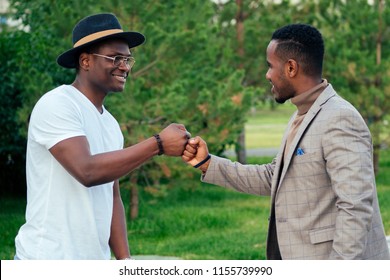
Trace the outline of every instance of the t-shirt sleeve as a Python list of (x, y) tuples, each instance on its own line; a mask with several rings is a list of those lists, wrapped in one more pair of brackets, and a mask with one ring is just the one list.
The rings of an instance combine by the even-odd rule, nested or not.
[(81, 136), (85, 136), (85, 132), (83, 128), (83, 118), (79, 108), (75, 102), (59, 94), (52, 94), (42, 97), (36, 104), (31, 115), (29, 127), (29, 138), (44, 146), (49, 149), (59, 142), (72, 137)]

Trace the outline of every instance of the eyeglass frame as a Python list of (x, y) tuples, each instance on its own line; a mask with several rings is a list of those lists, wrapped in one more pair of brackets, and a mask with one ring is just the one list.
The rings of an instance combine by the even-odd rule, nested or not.
[[(130, 69), (134, 66), (135, 62), (135, 60), (133, 56), (127, 56), (117, 55), (112, 57), (100, 54), (92, 53), (92, 55), (96, 56), (101, 57), (112, 60), (112, 62), (115, 67), (119, 67), (120, 65), (124, 63), (124, 65), (128, 67)], [(115, 65), (115, 60), (118, 58), (116, 57), (120, 57), (121, 59), (118, 65)]]

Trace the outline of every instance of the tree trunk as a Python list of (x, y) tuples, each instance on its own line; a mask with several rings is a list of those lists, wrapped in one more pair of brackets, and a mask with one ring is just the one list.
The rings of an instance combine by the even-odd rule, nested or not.
[(237, 161), (243, 164), (244, 164), (248, 161), (246, 161), (246, 157), (245, 138), (245, 129), (243, 129), (239, 136), (237, 140), (236, 149)]
[(131, 184), (130, 195), (130, 219), (131, 221), (136, 219), (138, 217), (139, 211), (139, 195), (137, 186), (134, 182), (134, 184)]
[[(237, 52), (238, 56), (240, 60), (238, 68), (243, 70), (244, 66), (242, 62), (245, 54), (244, 43), (244, 20), (245, 18), (243, 10), (243, 0), (236, 0), (237, 9), (236, 18), (235, 16), (236, 22), (236, 36), (238, 45)], [(237, 157), (237, 161), (243, 164), (247, 163), (246, 162), (246, 158), (245, 135), (245, 127), (243, 127), (241, 132), (237, 139), (237, 143), (235, 149)]]
[[(380, 127), (381, 118), (375, 115), (374, 119), (373, 140), (374, 145), (373, 146), (373, 162), (375, 175), (377, 175), (379, 170), (380, 143), (380, 131), (381, 131)], [(384, 0), (378, 0), (378, 34), (376, 42), (376, 63), (379, 69), (381, 62), (381, 56), (382, 52), (381, 51), (383, 36), (383, 22), (382, 17), (384, 4)], [(379, 71), (375, 80), (375, 86), (380, 89), (382, 85), (382, 81), (381, 72)], [(380, 107), (380, 101), (375, 97), (375, 104)]]
[(373, 151), (373, 163), (375, 175), (377, 175), (379, 170), (379, 157), (380, 149), (380, 145), (376, 144), (374, 144)]

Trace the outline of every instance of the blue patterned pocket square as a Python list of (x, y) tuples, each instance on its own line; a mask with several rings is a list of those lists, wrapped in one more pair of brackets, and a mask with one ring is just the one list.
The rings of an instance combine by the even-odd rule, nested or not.
[(304, 155), (304, 152), (302, 148), (297, 148), (296, 153), (297, 156)]

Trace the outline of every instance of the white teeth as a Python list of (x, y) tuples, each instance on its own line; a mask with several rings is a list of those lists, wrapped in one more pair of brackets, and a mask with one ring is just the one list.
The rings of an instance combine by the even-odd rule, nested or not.
[(118, 79), (118, 80), (125, 81), (126, 80), (126, 76), (114, 75), (114, 74), (112, 75)]

